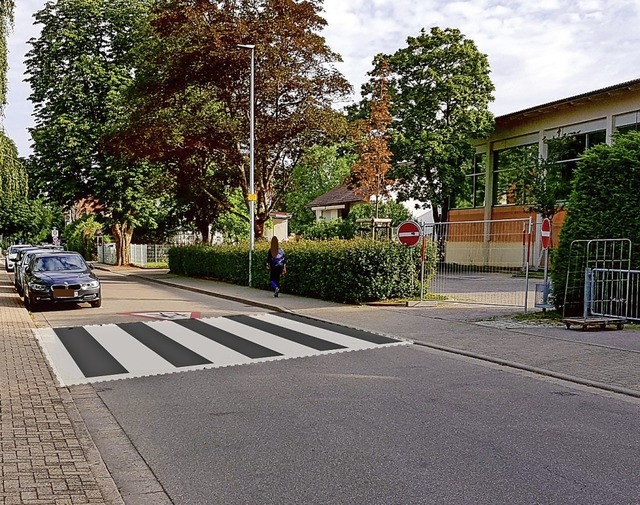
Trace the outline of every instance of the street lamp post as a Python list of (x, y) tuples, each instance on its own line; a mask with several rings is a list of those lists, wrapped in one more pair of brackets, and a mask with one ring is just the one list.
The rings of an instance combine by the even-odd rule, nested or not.
[(248, 282), (250, 288), (252, 284), (252, 257), (255, 239), (255, 203), (257, 199), (254, 188), (254, 128), (255, 124), (254, 105), (254, 86), (255, 64), (255, 45), (251, 44), (238, 44), (237, 47), (251, 50), (250, 94), (250, 162), (249, 185), (249, 191), (248, 198), (249, 202), (250, 224), (249, 272), (249, 277)]

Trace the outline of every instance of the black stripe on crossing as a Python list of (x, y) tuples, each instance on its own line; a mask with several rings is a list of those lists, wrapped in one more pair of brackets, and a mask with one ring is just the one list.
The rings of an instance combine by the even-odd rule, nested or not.
[(82, 372), (87, 377), (96, 377), (110, 375), (125, 374), (129, 372), (84, 328), (80, 327), (76, 328), (54, 328), (54, 331)]
[(131, 323), (122, 323), (117, 325), (134, 338), (169, 362), (176, 367), (181, 367), (210, 364), (212, 362), (153, 328), (142, 322), (133, 322)]
[(365, 331), (347, 327), (332, 323), (308, 318), (306, 317), (288, 313), (279, 313), (274, 315), (319, 328), (331, 331), (348, 336), (376, 344), (381, 344), (398, 343), (398, 340)]
[(287, 328), (279, 326), (275, 324), (245, 315), (229, 316), (228, 319), (234, 320), (242, 324), (258, 329), (285, 339), (314, 349), (320, 351), (336, 350), (345, 348), (345, 346), (328, 341)]
[(267, 348), (238, 336), (197, 319), (180, 319), (171, 321), (199, 334), (246, 356), (252, 359), (281, 356), (283, 354)]

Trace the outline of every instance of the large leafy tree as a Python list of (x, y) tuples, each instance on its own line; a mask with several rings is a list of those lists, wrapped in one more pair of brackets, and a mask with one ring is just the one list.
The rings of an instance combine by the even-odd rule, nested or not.
[(13, 25), (15, 4), (14, 0), (0, 0), (0, 109), (3, 109), (6, 104), (7, 96), (7, 82), (8, 60), (8, 54), (7, 39)]
[[(4, 131), (0, 131), (0, 235), (7, 237), (13, 236), (25, 238), (30, 235), (30, 223), (34, 223), (33, 212), (27, 203), (28, 181), (23, 164), (19, 159), (17, 149), (14, 142), (8, 137)], [(0, 0), (0, 115), (2, 115), (7, 101), (7, 85), (8, 55), (7, 40), (13, 25), (13, 17), (15, 4), (13, 0)]]
[(377, 61), (388, 61), (391, 69), (392, 98), (394, 167), (389, 176), (396, 179), (399, 198), (417, 200), (433, 207), (435, 221), (443, 221), (447, 219), (450, 200), (460, 188), (464, 179), (463, 164), (473, 153), (469, 140), (489, 134), (493, 127), (493, 117), (488, 108), (494, 88), (489, 76), (490, 71), (487, 56), (479, 51), (473, 41), (468, 39), (457, 29), (434, 27), (428, 32), (423, 29), (419, 36), (407, 38), (407, 46), (390, 55), (378, 57)]
[[(132, 116), (130, 134), (126, 135), (131, 153), (147, 158), (160, 159), (173, 167), (179, 184), (194, 203), (194, 211), (202, 222), (201, 228), (229, 207), (228, 196), (233, 186), (240, 186), (246, 199), (249, 193), (249, 101), (250, 53), (237, 44), (255, 45), (255, 155), (256, 237), (262, 236), (264, 223), (273, 209), (277, 208), (290, 181), (292, 172), (306, 147), (323, 142), (336, 133), (344, 134), (344, 118), (332, 108), (332, 100), (344, 97), (351, 87), (332, 65), (340, 57), (329, 49), (320, 33), (326, 22), (320, 15), (321, 2), (317, 0), (224, 0), (213, 2), (194, 2), (190, 0), (158, 0), (151, 19), (152, 35), (146, 48), (144, 60), (150, 64), (139, 73), (135, 96), (140, 105)], [(176, 108), (189, 112), (187, 121), (176, 120)]]
[(377, 67), (369, 86), (371, 91), (368, 100), (369, 117), (365, 119), (359, 119), (354, 122), (354, 137), (359, 157), (351, 169), (350, 180), (351, 185), (356, 188), (366, 197), (375, 197), (375, 213), (373, 217), (378, 217), (380, 196), (388, 196), (388, 189), (392, 181), (385, 178), (391, 167), (392, 153), (389, 146), (389, 128), (392, 122), (390, 107), (389, 79), (390, 71), (387, 60), (382, 60)]
[(356, 156), (349, 147), (343, 144), (309, 147), (294, 168), (291, 177), (291, 182), (284, 198), (286, 209), (292, 216), (289, 226), (291, 233), (302, 233), (304, 229), (315, 221), (315, 213), (307, 206), (311, 201), (332, 189), (344, 183), (350, 173), (350, 168), (355, 160)]
[[(566, 293), (566, 315), (578, 306), (578, 313), (582, 313), (584, 270), (588, 266), (586, 257), (575, 253), (580, 250), (579, 244), (572, 248), (572, 242), (576, 240), (609, 239), (629, 239), (632, 244), (632, 269), (640, 268), (640, 231), (637, 224), (640, 220), (640, 193), (637, 188), (640, 177), (640, 133), (633, 132), (616, 136), (612, 145), (600, 144), (588, 149), (582, 154), (574, 175), (572, 190), (567, 207), (567, 216), (561, 231), (558, 247), (554, 252), (552, 275), (556, 305), (561, 308), (565, 302), (565, 287), (570, 286), (570, 292)], [(600, 250), (601, 258), (611, 255), (608, 259), (627, 253), (624, 247), (603, 244)], [(628, 302), (638, 304), (637, 295)], [(593, 243), (593, 250), (600, 246)]]
[(152, 167), (144, 164), (131, 165), (116, 152), (108, 148), (104, 140), (116, 129), (123, 113), (122, 93), (130, 84), (135, 67), (134, 47), (138, 33), (138, 24), (144, 19), (148, 0), (60, 0), (48, 2), (34, 17), (42, 26), (40, 37), (29, 41), (32, 47), (27, 56), (28, 81), (33, 89), (30, 98), (34, 105), (33, 152), (30, 165), (32, 174), (40, 192), (66, 208), (83, 198), (94, 198), (104, 207), (104, 216), (109, 216), (117, 246), (119, 263), (128, 263), (128, 247), (133, 230), (145, 217), (145, 211), (151, 201), (146, 191), (153, 173)]

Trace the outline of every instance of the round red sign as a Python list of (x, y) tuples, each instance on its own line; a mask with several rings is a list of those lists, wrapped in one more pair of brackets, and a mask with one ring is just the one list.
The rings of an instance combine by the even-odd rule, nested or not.
[(414, 221), (405, 221), (398, 226), (397, 232), (397, 236), (399, 241), (403, 244), (409, 247), (413, 247), (417, 245), (420, 240), (421, 236), (421, 229), (419, 224)]
[(544, 218), (542, 222), (541, 229), (541, 244), (543, 249), (547, 249), (549, 247), (551, 239), (551, 223), (548, 218)]

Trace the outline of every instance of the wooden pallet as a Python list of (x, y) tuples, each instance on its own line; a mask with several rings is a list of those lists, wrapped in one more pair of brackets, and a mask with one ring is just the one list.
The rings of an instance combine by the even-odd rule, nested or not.
[(604, 330), (608, 326), (615, 325), (617, 330), (623, 329), (624, 325), (627, 321), (623, 318), (597, 317), (590, 317), (586, 318), (566, 318), (562, 320), (568, 330), (573, 325), (580, 326), (583, 330), (589, 327), (597, 327)]

